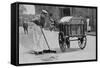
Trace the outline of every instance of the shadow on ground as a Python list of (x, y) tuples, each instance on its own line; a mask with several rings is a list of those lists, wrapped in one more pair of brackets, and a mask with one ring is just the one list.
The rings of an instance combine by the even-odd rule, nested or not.
[(44, 61), (48, 61), (46, 62), (50, 61), (54, 61), (59, 59), (59, 58), (58, 54), (71, 53), (82, 50), (78, 48), (70, 48), (68, 49), (67, 47), (65, 52), (61, 52), (60, 48), (54, 48), (56, 49), (51, 49), (54, 50), (58, 53), (45, 53), (37, 55), (35, 55), (33, 50), (29, 50), (28, 52), (25, 52), (25, 54), (29, 54), (39, 60)]
[[(56, 54), (63, 53), (71, 53), (76, 51), (80, 51), (82, 49), (78, 48), (66, 48), (66, 51), (64, 52), (61, 51), (60, 48), (56, 48), (51, 50), (54, 50), (58, 53)], [(34, 54), (34, 52), (35, 51), (31, 50), (26, 53), (30, 54)]]

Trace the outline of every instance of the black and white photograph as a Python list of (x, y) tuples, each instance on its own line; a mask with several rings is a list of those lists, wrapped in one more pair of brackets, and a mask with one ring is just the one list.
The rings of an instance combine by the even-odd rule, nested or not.
[(16, 23), (19, 23), (18, 29), (19, 37), (19, 52), (19, 64), (37, 63), (41, 63), (62, 62), (79, 61), (90, 60), (95, 60), (97, 59), (96, 54), (96, 46), (97, 26), (97, 15), (96, 17), (97, 12), (96, 8), (92, 7), (86, 7), (70, 6), (64, 5), (66, 6), (49, 5), (33, 4), (19, 4), (19, 22)]

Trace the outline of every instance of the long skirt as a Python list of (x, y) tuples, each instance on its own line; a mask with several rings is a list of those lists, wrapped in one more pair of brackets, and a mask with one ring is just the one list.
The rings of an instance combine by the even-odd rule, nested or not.
[[(43, 35), (41, 30), (40, 26), (39, 26), (35, 24), (33, 26), (33, 44), (34, 42), (33, 47), (34, 51), (42, 51), (46, 49), (48, 49), (48, 48)], [(45, 30), (43, 29), (42, 29), (43, 31)]]

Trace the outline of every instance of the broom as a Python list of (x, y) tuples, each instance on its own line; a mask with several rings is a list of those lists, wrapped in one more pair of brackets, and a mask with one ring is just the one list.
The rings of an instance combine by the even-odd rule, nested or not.
[(42, 33), (46, 43), (48, 48), (48, 50), (43, 50), (43, 53), (56, 53), (56, 51), (50, 49), (50, 47), (46, 38), (44, 33), (42, 29), (42, 27), (40, 27)]

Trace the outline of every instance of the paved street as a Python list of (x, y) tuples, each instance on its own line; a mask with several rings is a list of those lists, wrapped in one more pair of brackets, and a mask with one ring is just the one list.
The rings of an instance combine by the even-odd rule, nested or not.
[(25, 35), (23, 31), (23, 29), (21, 26), (19, 29), (19, 63), (34, 63), (47, 62), (51, 62), (55, 61), (53, 62), (60, 61), (69, 61), (82, 60), (86, 60), (93, 59), (97, 58), (95, 57), (96, 51), (95, 53), (96, 49), (95, 51), (96, 47), (96, 36), (87, 35), (87, 41), (86, 48), (83, 50), (79, 49), (79, 47), (77, 41), (72, 41), (70, 45), (71, 45), (71, 47), (69, 50), (67, 47), (66, 52), (62, 53), (60, 50), (58, 42), (58, 32), (56, 32), (52, 31), (52, 32), (45, 30), (44, 31), (45, 34), (51, 49), (53, 49), (57, 51), (57, 52), (56, 54), (52, 54), (54, 53), (49, 54), (35, 55), (31, 52), (33, 51), (33, 47), (34, 47), (32, 39), (33, 39), (32, 34), (32, 28), (29, 28), (29, 32), (28, 35)]

